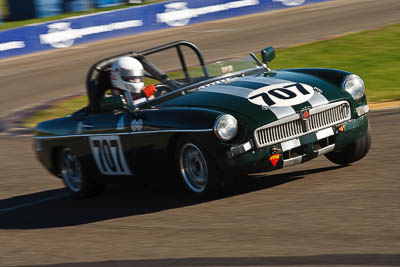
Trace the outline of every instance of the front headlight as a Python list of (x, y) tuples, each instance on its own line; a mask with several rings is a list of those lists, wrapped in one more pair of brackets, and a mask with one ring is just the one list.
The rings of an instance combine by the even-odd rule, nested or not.
[(352, 74), (350, 75), (348, 75), (344, 80), (342, 84), (343, 89), (344, 89), (349, 93), (352, 95), (353, 99), (357, 100), (364, 96), (365, 92), (365, 86), (363, 81), (359, 76)]
[(228, 141), (234, 138), (236, 135), (238, 131), (238, 124), (236, 119), (231, 115), (227, 114), (223, 114), (217, 118), (214, 124), (214, 131), (218, 138), (223, 141)]

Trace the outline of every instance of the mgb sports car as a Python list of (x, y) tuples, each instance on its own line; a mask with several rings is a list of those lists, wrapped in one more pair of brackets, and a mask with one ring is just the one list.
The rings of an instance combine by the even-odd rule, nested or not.
[[(371, 143), (371, 130), (367, 115), (369, 109), (366, 100), (364, 82), (359, 76), (342, 70), (326, 69), (291, 69), (271, 70), (268, 65), (275, 57), (274, 49), (269, 47), (261, 51), (261, 61), (252, 52), (247, 58), (225, 60), (206, 64), (200, 51), (195, 45), (187, 41), (178, 41), (138, 52), (129, 52), (103, 59), (92, 66), (88, 73), (86, 82), (89, 105), (68, 116), (39, 123), (34, 132), (34, 148), (41, 163), (55, 176), (62, 178), (67, 188), (74, 197), (84, 197), (94, 195), (102, 191), (105, 184), (130, 182), (143, 179), (176, 177), (192, 195), (201, 196), (214, 194), (224, 185), (228, 184), (239, 175), (272, 171), (303, 163), (323, 155), (336, 164), (347, 165), (361, 159), (368, 153)], [(110, 95), (110, 65), (122, 56), (133, 57), (142, 63), (146, 75), (145, 83), (154, 83), (157, 91), (156, 96), (141, 102), (135, 101), (127, 91), (124, 95)], [(164, 70), (174, 58), (180, 67), (168, 72)], [(166, 51), (173, 52), (175, 58), (166, 55)], [(176, 175), (168, 176), (169, 170), (174, 170)]]

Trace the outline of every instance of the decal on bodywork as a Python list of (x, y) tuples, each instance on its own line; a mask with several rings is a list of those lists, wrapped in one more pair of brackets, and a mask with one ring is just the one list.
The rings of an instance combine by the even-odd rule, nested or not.
[(130, 175), (132, 174), (127, 164), (122, 148), (119, 136), (91, 136), (89, 138), (91, 150), (97, 166), (99, 170), (102, 174), (109, 175)]
[(117, 124), (117, 128), (115, 129), (120, 130), (124, 130), (125, 126), (124, 125), (124, 115), (122, 115)]
[(321, 106), (329, 103), (329, 100), (322, 94), (322, 90), (307, 84), (294, 82), (282, 79), (270, 77), (257, 77), (250, 76), (238, 78), (230, 82), (231, 83), (216, 84), (209, 86), (200, 87), (199, 92), (206, 92), (224, 94), (244, 98), (251, 103), (259, 106), (264, 110), (268, 110), (274, 114), (277, 119), (281, 119), (296, 114), (299, 110), (295, 110), (293, 106), (307, 102), (313, 107)]
[(81, 134), (82, 132), (83, 126), (82, 128), (83, 122), (84, 121), (80, 121), (79, 123), (78, 121), (76, 132), (76, 134)]
[(275, 154), (271, 156), (270, 155), (269, 159), (271, 163), (275, 168), (280, 159), (281, 155), (282, 154)]
[(143, 121), (142, 119), (138, 119), (138, 120), (135, 119), (131, 121), (131, 130), (134, 131), (141, 131), (143, 127)]
[(284, 107), (291, 106), (303, 103), (309, 100), (314, 94), (314, 90), (312, 86), (306, 84), (289, 82), (290, 83), (275, 84), (263, 87), (253, 91), (248, 96), (249, 101), (254, 104), (262, 106), (277, 107)]

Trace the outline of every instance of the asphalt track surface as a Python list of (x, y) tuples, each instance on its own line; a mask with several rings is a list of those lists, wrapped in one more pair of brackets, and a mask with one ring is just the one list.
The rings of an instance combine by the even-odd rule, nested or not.
[[(0, 266), (113, 266), (400, 266), (400, 171), (399, 167), (400, 143), (400, 108), (369, 113), (373, 134), (373, 144), (367, 157), (351, 166), (339, 167), (322, 157), (308, 163), (271, 173), (254, 176), (230, 194), (202, 202), (193, 200), (172, 188), (137, 185), (108, 187), (104, 196), (79, 201), (68, 198), (61, 182), (50, 175), (40, 166), (33, 155), (30, 137), (0, 137)], [(251, 16), (147, 34), (89, 45), (83, 47), (53, 52), (0, 62), (0, 72), (3, 95), (0, 104), (0, 114), (49, 98), (54, 98), (81, 90), (85, 72), (94, 60), (135, 47), (139, 50), (159, 43), (181, 39), (187, 39), (198, 44), (208, 60), (245, 54), (271, 44), (278, 47), (325, 38), (343, 33), (378, 27), (399, 21), (400, 0), (374, 1), (339, 1), (286, 11)]]

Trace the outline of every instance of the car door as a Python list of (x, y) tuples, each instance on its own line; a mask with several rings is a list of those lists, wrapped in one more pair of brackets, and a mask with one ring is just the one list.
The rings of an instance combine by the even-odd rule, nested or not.
[(129, 141), (129, 118), (127, 111), (122, 111), (120, 112), (98, 113), (90, 114), (79, 123), (78, 128), (87, 139), (88, 144), (90, 148), (91, 159), (100, 174), (104, 176), (127, 176), (133, 174), (126, 151), (129, 150), (131, 145)]
[(127, 115), (128, 131), (130, 131), (127, 149), (126, 152), (129, 156), (134, 167), (133, 172), (146, 180), (151, 179), (156, 174), (162, 173), (165, 168), (168, 164), (168, 146), (170, 138), (175, 132), (171, 130), (170, 123), (171, 117), (169, 117), (167, 113), (157, 108), (150, 108), (131, 112)]

